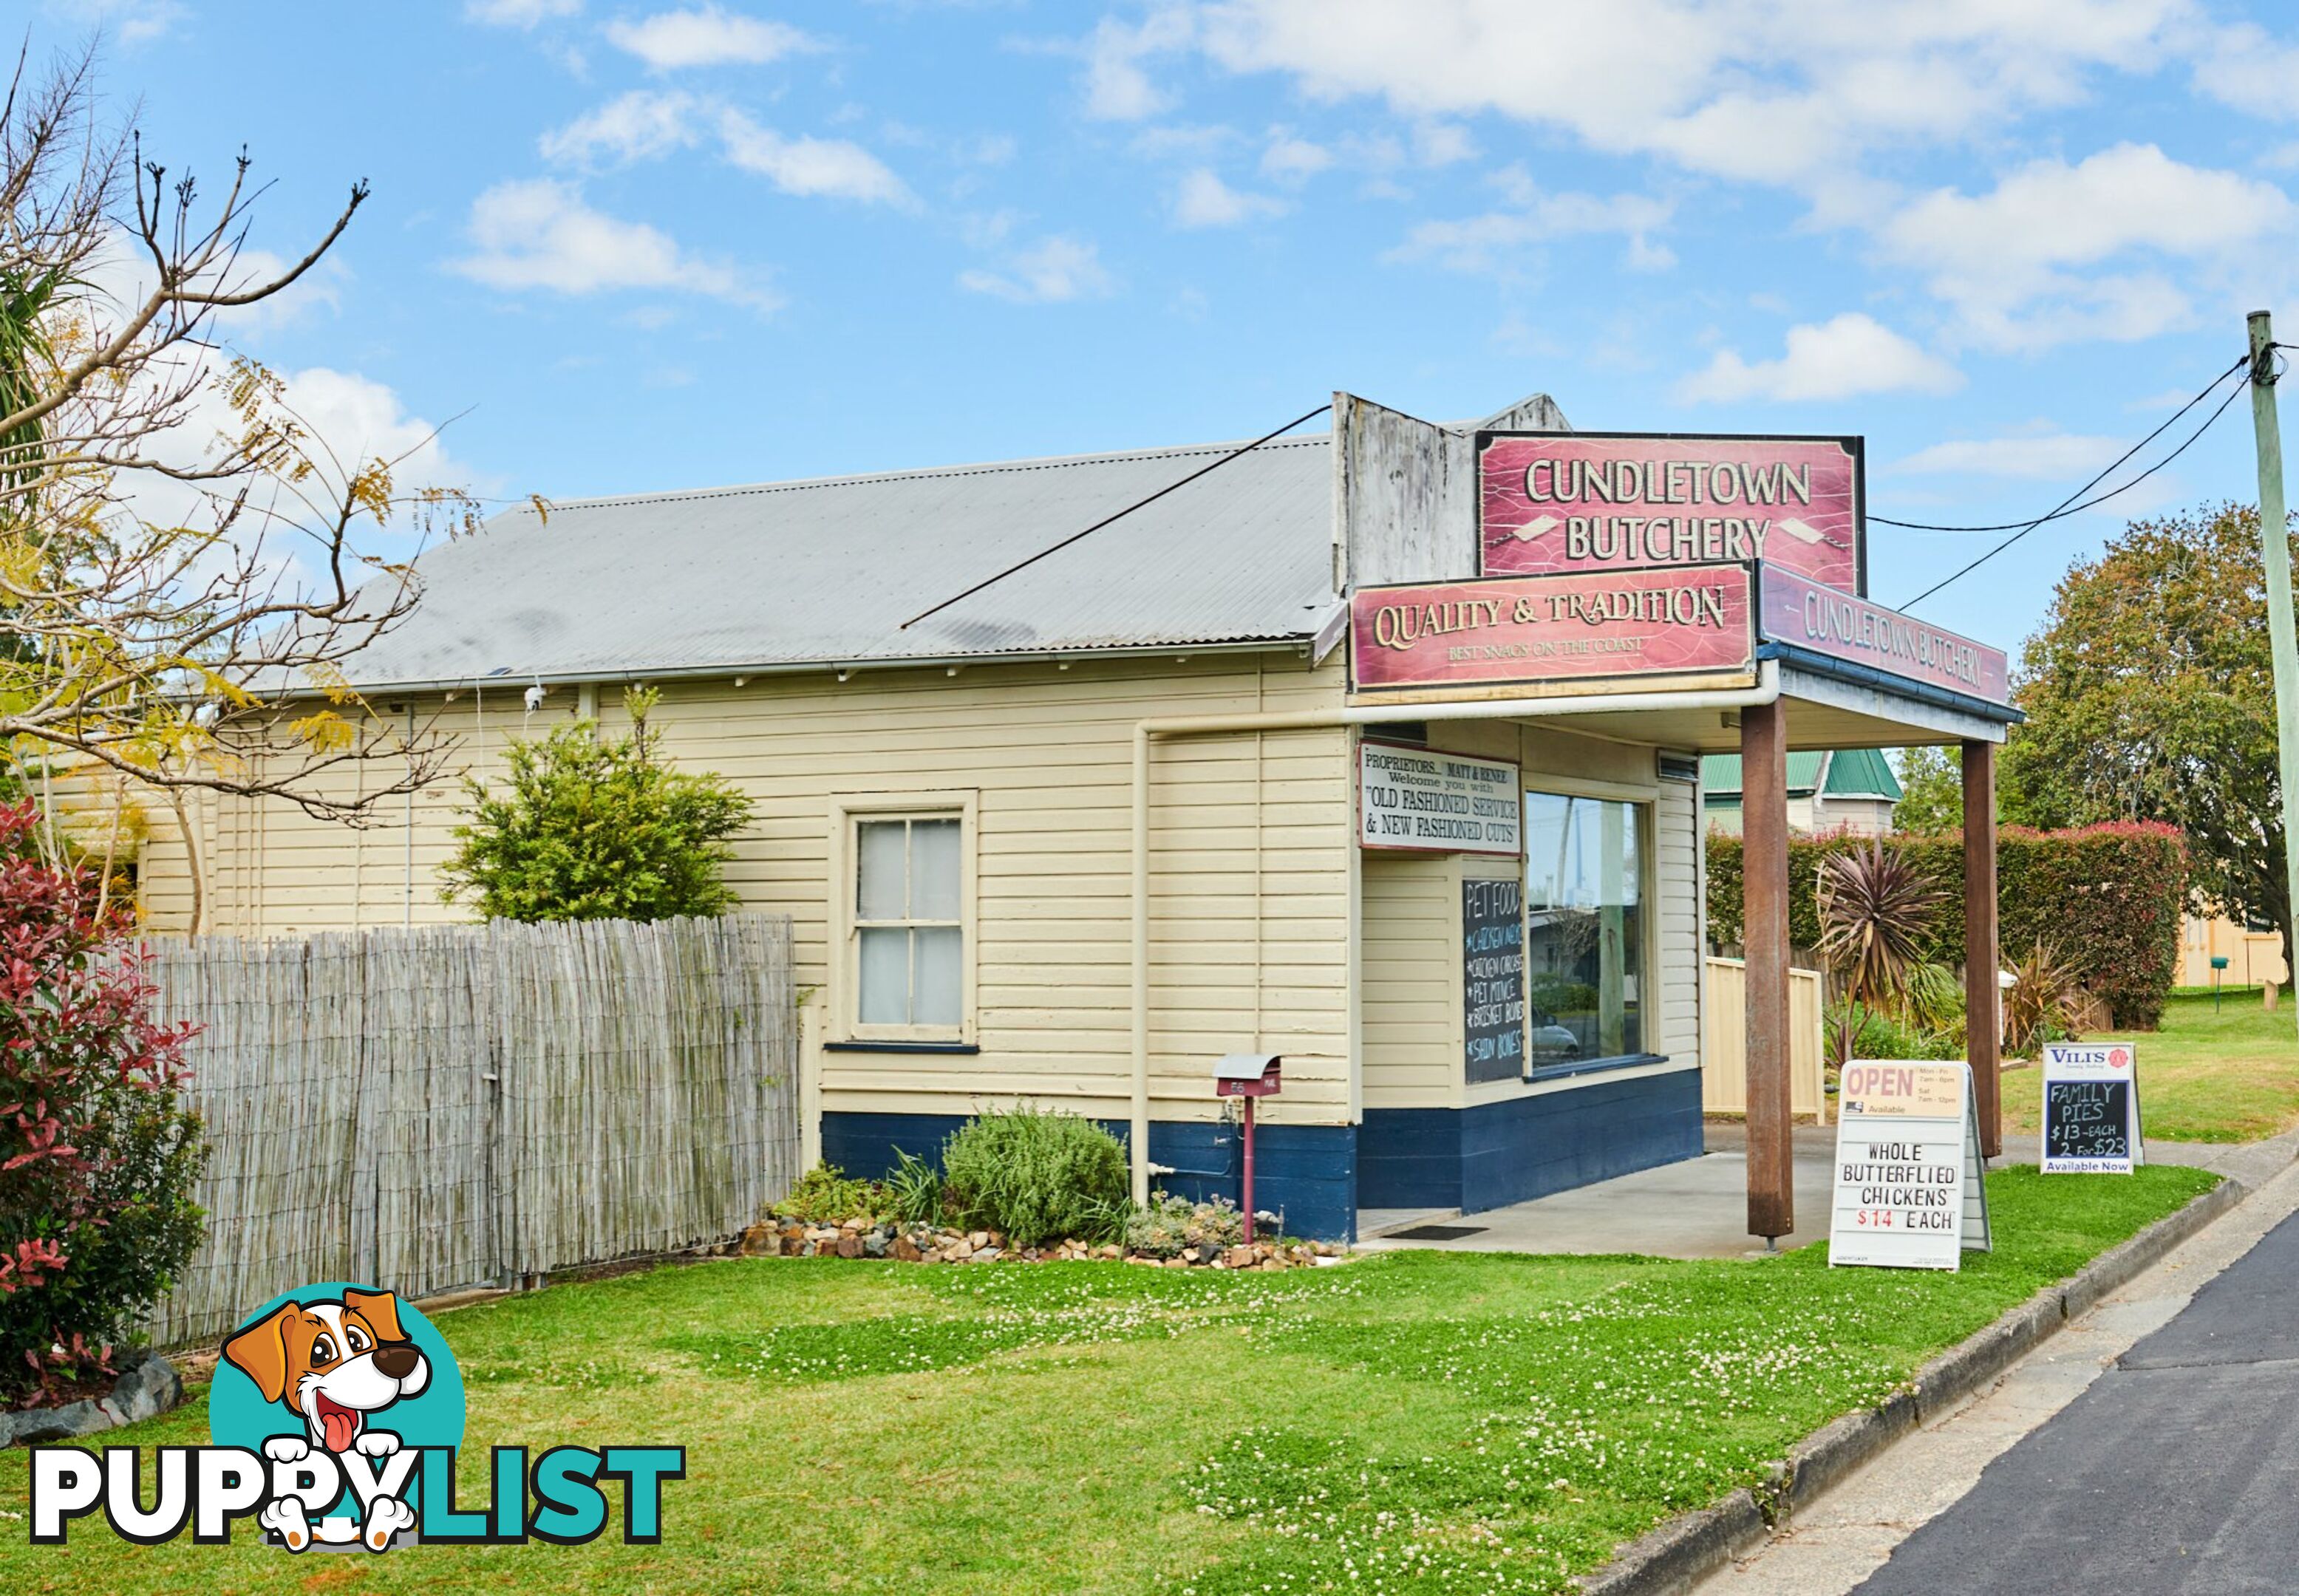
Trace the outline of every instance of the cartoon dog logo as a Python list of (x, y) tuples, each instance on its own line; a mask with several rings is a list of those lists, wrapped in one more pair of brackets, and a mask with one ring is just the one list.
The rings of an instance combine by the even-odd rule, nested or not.
[[(266, 1402), (283, 1405), (303, 1423), (303, 1435), (273, 1435), (263, 1442), (263, 1453), (279, 1463), (297, 1463), (316, 1449), (380, 1460), (400, 1451), (400, 1435), (371, 1425), (369, 1417), (427, 1389), (431, 1375), (429, 1360), (402, 1331), (398, 1301), (394, 1294), (344, 1287), (340, 1299), (286, 1302), (225, 1341), (221, 1356), (252, 1379)], [(402, 1501), (378, 1495), (369, 1508), (359, 1538), (378, 1550), (414, 1519), (412, 1510)], [(295, 1551), (311, 1542), (311, 1529), (293, 1498), (282, 1498), (265, 1509), (262, 1522)]]

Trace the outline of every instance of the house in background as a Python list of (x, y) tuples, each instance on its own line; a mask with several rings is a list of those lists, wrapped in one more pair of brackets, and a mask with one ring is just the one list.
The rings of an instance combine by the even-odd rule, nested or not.
[(2227, 957), (2228, 964), (2218, 972), (2220, 985), (2228, 988), (2287, 984), (2290, 978), (2283, 957), (2280, 935), (2270, 922), (2240, 920), (2223, 915), (2207, 919), (2190, 913), (2184, 922), (2176, 985), (2208, 988), (2212, 983), (2212, 958)]
[[(1885, 753), (1877, 748), (1791, 752), (1787, 758), (1789, 826), (1799, 831), (1846, 831), (1858, 835), (1880, 835), (1890, 831), (1893, 811), (1903, 790)], [(1739, 755), (1712, 755), (1704, 758), (1702, 776), (1709, 824), (1736, 836), (1741, 831), (1741, 765)]]

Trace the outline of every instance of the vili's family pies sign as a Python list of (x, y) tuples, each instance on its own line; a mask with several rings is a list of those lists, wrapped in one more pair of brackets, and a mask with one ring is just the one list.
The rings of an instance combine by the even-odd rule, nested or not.
[(1480, 574), (1485, 576), (1624, 570), (1723, 561), (1764, 561), (1848, 594), (1864, 592), (1862, 441), (1853, 437), (1688, 436), (1566, 433), (1481, 434), (1478, 440)]

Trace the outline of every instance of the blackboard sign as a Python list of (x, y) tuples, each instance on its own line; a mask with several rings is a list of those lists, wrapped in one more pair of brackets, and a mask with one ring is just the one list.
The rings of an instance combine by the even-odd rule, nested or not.
[(2049, 1044), (2042, 1059), (2043, 1171), (2046, 1173), (2105, 1172), (2129, 1173), (2142, 1159), (2136, 1049), (2129, 1044)]
[(2091, 1160), (2129, 1162), (2130, 1149), (2129, 1134), (2129, 1082), (2062, 1080), (2049, 1084), (2045, 1101), (2045, 1154), (2053, 1161)]
[(1471, 1083), (1517, 1079), (1523, 1071), (1524, 1040), (1524, 958), (1522, 882), (1513, 880), (1463, 881), (1464, 1039), (1466, 1080)]

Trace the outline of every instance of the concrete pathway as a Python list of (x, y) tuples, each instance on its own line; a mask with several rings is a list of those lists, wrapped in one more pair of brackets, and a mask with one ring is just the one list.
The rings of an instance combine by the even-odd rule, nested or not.
[[(1460, 1216), (1365, 1211), (1359, 1215), (1360, 1251), (1380, 1251), (1411, 1245), (1455, 1250), (1589, 1254), (1631, 1253), (1682, 1258), (1738, 1257), (1763, 1252), (1763, 1243), (1747, 1234), (1745, 1132), (1736, 1121), (1706, 1126), (1706, 1154), (1515, 1205)], [(1781, 1244), (1792, 1247), (1826, 1239), (1835, 1129), (1805, 1125), (1795, 1129), (1795, 1198), (1797, 1229)], [(2151, 1161), (2209, 1168), (2257, 1187), (2292, 1161), (2296, 1136), (2239, 1147), (2147, 1141), (2145, 1151)], [(1372, 1232), (1432, 1221), (1475, 1232), (1448, 1241), (1406, 1240), (1375, 1235)], [(2038, 1137), (2008, 1136), (2001, 1164), (2038, 1162)]]
[(2021, 1592), (2287, 1592), (2299, 1584), (2299, 1518), (2287, 1505), (2299, 1484), (2299, 1202), (2298, 1136), (2242, 1148), (2179, 1150), (2255, 1185), (2252, 1199), (2054, 1337), (1988, 1390), (1902, 1442), (1802, 1513), (1789, 1530), (1700, 1586), (1700, 1596), (1930, 1596)]

